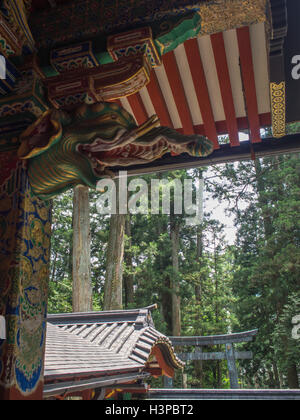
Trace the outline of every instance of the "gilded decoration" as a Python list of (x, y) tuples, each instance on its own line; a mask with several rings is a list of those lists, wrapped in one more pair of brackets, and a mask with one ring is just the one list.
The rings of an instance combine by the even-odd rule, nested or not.
[(20, 55), (22, 50), (22, 46), (20, 42), (14, 33), (11, 29), (8, 23), (4, 20), (2, 16), (0, 14), (0, 52), (7, 58), (14, 55)]
[(202, 22), (202, 26), (200, 32), (201, 35), (207, 35), (232, 29), (267, 21), (267, 15), (269, 4), (268, 0), (209, 0), (199, 5), (199, 12)]
[[(30, 23), (38, 47), (52, 48), (57, 46), (62, 43), (72, 43), (81, 40), (103, 36), (126, 31), (132, 29), (147, 26), (152, 26), (155, 22), (155, 28), (160, 28), (160, 25), (168, 21), (172, 22), (172, 30), (181, 32), (180, 24), (185, 17), (192, 20), (199, 10), (199, 0), (161, 0), (158, 5), (156, 1), (142, 0), (119, 0), (115, 3), (110, 0), (84, 0), (80, 2), (73, 2), (69, 4), (60, 6), (54, 10), (48, 10), (43, 12), (37, 13), (31, 18)], [(154, 33), (154, 38), (161, 35), (161, 33)]]
[[(45, 336), (45, 322), (47, 303), (48, 268), (50, 247), (50, 208), (48, 204), (39, 200), (32, 194), (24, 165), (18, 165), (17, 168), (12, 168), (8, 180), (1, 186), (0, 195), (0, 262), (1, 266), (0, 283), (0, 310), (6, 317), (8, 324), (8, 333), (7, 340), (0, 350), (0, 386), (13, 387), (25, 396), (34, 392), (42, 379)], [(1, 367), (5, 364), (5, 372)]]
[(28, 24), (28, 20), (30, 1), (24, 0), (1, 0), (0, 21), (1, 21), (0, 30), (0, 50), (7, 58), (11, 55), (21, 55), (24, 47), (31, 53), (35, 51), (35, 43), (30, 29)]
[(286, 93), (285, 89), (286, 87), (285, 82), (278, 83), (280, 84), (274, 83), (270, 84), (271, 99), (272, 121), (272, 125), (273, 135), (276, 139), (286, 135)]
[[(137, 55), (145, 54), (151, 66), (156, 68), (161, 62), (161, 57), (189, 39), (202, 35), (206, 35), (231, 29), (268, 21), (269, 0), (186, 0), (180, 1), (162, 0), (158, 8), (155, 1), (141, 0), (111, 2), (111, 0), (83, 0), (79, 2), (73, 2), (33, 14), (30, 23), (38, 47), (45, 49), (41, 61), (41, 68), (46, 76), (50, 77), (83, 67), (89, 69), (111, 63), (120, 59)], [(65, 97), (57, 97), (55, 106), (61, 107), (74, 105), (81, 102), (91, 103), (96, 101), (91, 91), (93, 86), (89, 85), (85, 87), (85, 93), (78, 89)], [(125, 96), (115, 94), (112, 98), (107, 95), (97, 99), (106, 100), (115, 99)], [(45, 59), (46, 50), (51, 61)], [(131, 94), (137, 91), (132, 89)]]

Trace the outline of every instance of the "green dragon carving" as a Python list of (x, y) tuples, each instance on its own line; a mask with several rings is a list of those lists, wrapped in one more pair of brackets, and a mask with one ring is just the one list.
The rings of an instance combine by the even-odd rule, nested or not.
[(48, 111), (21, 135), (21, 145), (18, 152), (19, 158), (28, 160), (28, 175), (34, 193), (42, 199), (50, 199), (74, 185), (81, 184), (95, 188), (98, 180), (104, 177), (113, 176), (110, 168), (149, 163), (161, 157), (166, 153), (177, 155), (183, 153), (188, 153), (193, 156), (205, 157), (214, 151), (212, 142), (205, 137), (196, 135), (190, 136), (184, 136), (172, 129), (164, 127), (160, 127), (158, 118), (154, 116), (141, 126), (137, 126), (132, 116), (125, 110), (115, 103), (99, 103), (92, 105), (82, 105), (71, 113), (60, 110), (52, 110)]

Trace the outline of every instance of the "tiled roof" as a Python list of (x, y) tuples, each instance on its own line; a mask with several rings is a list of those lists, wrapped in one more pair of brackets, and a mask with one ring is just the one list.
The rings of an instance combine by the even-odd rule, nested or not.
[(167, 364), (173, 369), (180, 368), (184, 365), (176, 356), (170, 340), (154, 328), (150, 308), (136, 310), (65, 314), (48, 316), (45, 362), (45, 383), (50, 384), (57, 380), (69, 381), (74, 379), (92, 377), (107, 377), (107, 375), (118, 375), (131, 372), (140, 375), (144, 370), (148, 361), (153, 348), (157, 346), (161, 351)]

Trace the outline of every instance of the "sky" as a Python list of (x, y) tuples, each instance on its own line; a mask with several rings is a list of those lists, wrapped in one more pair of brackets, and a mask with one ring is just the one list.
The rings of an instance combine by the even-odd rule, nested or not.
[[(206, 193), (204, 212), (212, 212), (212, 218), (220, 221), (225, 227), (225, 238), (229, 245), (233, 245), (235, 241), (237, 229), (234, 225), (234, 216), (228, 216), (225, 212), (228, 203), (221, 203), (217, 200), (216, 200), (209, 196), (209, 193)], [(239, 132), (239, 138), (240, 142), (247, 141), (249, 140), (249, 134)], [(242, 202), (241, 205), (242, 207)]]
[(225, 227), (224, 231), (225, 235), (225, 240), (229, 245), (233, 245), (235, 241), (236, 235), (236, 229), (234, 225), (234, 218), (229, 216), (225, 214), (226, 203), (220, 203), (216, 200), (211, 198), (205, 201), (204, 212), (212, 212), (211, 218), (214, 219), (219, 220)]

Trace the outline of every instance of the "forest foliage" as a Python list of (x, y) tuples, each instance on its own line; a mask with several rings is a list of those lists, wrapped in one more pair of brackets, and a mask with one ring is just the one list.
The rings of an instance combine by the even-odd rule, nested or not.
[[(299, 388), (300, 358), (300, 341), (292, 337), (292, 318), (300, 314), (300, 155), (286, 155), (192, 170), (163, 173), (158, 177), (170, 179), (193, 178), (195, 188), (199, 188), (199, 179), (204, 178), (204, 202), (214, 199), (225, 207), (226, 217), (234, 223), (235, 237), (228, 243), (225, 226), (208, 212), (204, 213), (203, 222), (197, 226), (188, 226), (183, 215), (179, 216), (173, 213), (156, 215), (136, 214), (127, 215), (125, 233), (125, 247), (123, 265), (123, 308), (138, 308), (157, 303), (159, 309), (152, 313), (156, 328), (167, 335), (214, 335), (258, 329), (258, 335), (253, 343), (248, 343), (245, 349), (253, 351), (253, 360), (238, 363), (241, 386), (247, 388)], [(72, 190), (54, 199), (49, 312), (72, 312)], [(106, 262), (110, 222), (110, 217), (98, 214), (96, 204), (98, 192), (90, 191), (91, 247), (91, 261), (93, 292), (93, 310), (103, 309)], [(189, 387), (218, 388), (229, 387), (226, 362), (212, 361), (208, 362), (191, 362), (186, 369)], [(174, 310), (179, 310), (180, 320), (173, 317)], [(143, 178), (149, 183), (152, 177), (148, 175)]]

